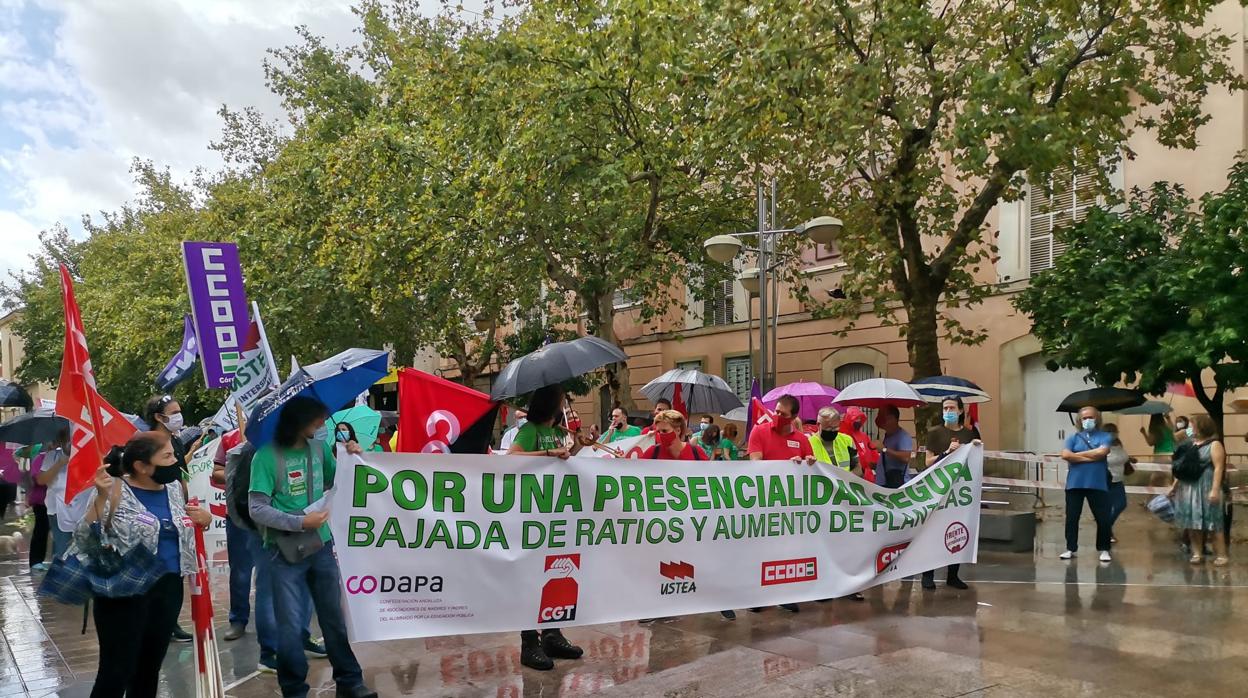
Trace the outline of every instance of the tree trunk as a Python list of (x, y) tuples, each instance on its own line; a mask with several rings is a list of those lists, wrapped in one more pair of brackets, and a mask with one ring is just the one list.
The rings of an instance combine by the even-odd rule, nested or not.
[(1190, 379), (1197, 399), (1214, 422), (1219, 436), (1225, 439), (1224, 426), (1224, 407), (1225, 387), (1215, 376), (1215, 384), (1216, 388), (1212, 397), (1208, 396), (1205, 389), (1201, 370), (1197, 369), (1190, 372)]
[[(906, 338), (909, 364), (912, 370), (911, 381), (942, 374), (938, 340), (938, 312), (935, 298), (917, 297), (907, 304), (908, 324)], [(935, 405), (926, 405), (915, 409), (916, 438), (922, 443), (929, 425), (934, 419), (937, 409)]]
[[(603, 293), (585, 304), (590, 310), (590, 319), (593, 324), (596, 336), (618, 346), (618, 340), (614, 331), (614, 293)], [(627, 412), (634, 410), (636, 406), (632, 398), (629, 369), (627, 363), (618, 363), (605, 367), (607, 383), (613, 401)]]

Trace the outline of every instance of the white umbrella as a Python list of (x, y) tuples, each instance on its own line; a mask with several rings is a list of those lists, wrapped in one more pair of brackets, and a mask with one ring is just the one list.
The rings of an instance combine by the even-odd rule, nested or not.
[(742, 406), (741, 400), (726, 382), (720, 377), (697, 370), (673, 369), (652, 380), (640, 389), (641, 394), (653, 402), (663, 399), (673, 401), (676, 386), (680, 384), (682, 399), (689, 413), (698, 413), (719, 414)]
[(888, 378), (871, 378), (854, 383), (844, 389), (832, 402), (837, 405), (876, 409), (886, 406), (907, 407), (916, 407), (925, 404), (924, 398), (909, 385), (900, 380)]

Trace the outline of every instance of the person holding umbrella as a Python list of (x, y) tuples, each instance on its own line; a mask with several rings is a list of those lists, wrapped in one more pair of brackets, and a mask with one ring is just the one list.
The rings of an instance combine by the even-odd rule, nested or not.
[[(961, 397), (951, 396), (941, 401), (942, 423), (929, 429), (926, 441), (926, 467), (931, 467), (958, 450), (962, 445), (972, 443), (980, 444), (980, 435), (977, 429), (967, 427), (965, 423), (965, 406)], [(947, 585), (955, 589), (964, 590), (970, 587), (959, 577), (960, 564), (952, 564), (947, 567)], [(925, 589), (935, 589), (934, 571), (930, 570), (922, 574), (921, 586)]]
[[(535, 391), (530, 399), (527, 412), (527, 422), (520, 428), (507, 454), (512, 455), (545, 456), (566, 459), (580, 450), (582, 443), (574, 442), (569, 446), (565, 431), (557, 423), (563, 413), (564, 393), (562, 387), (556, 384), (543, 387)], [(522, 665), (541, 671), (554, 669), (553, 659), (580, 659), (583, 654), (583, 649), (570, 643), (559, 629), (547, 629), (540, 632), (536, 630), (526, 630), (521, 633), (522, 640), (520, 657)]]

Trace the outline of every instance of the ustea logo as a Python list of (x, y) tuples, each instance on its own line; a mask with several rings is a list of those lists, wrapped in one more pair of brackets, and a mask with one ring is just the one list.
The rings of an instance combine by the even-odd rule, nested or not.
[(661, 583), (660, 590), (661, 595), (693, 593), (697, 590), (694, 580), (694, 566), (689, 563), (683, 561), (679, 562), (659, 562), (659, 572), (661, 576), (673, 581)]
[(354, 575), (347, 578), (344, 585), (348, 593), (354, 595), (358, 594), (389, 593), (395, 592), (402, 593), (439, 592), (443, 591), (443, 578), (439, 576), (426, 576), (422, 575), (410, 576), (395, 576), (385, 575), (378, 577), (371, 575), (358, 576)]
[(580, 554), (547, 555), (544, 568), (547, 579), (542, 589), (538, 618), (538, 623), (570, 621), (575, 619), (580, 588), (574, 576), (580, 568)]
[(959, 522), (954, 522), (946, 529), (945, 536), (945, 546), (950, 553), (957, 553), (966, 547), (969, 542), (969, 532), (966, 526)]
[(877, 574), (883, 573), (891, 567), (894, 567), (894, 564), (904, 550), (908, 548), (910, 542), (904, 542), (882, 548), (877, 555), (876, 562)]
[(765, 586), (812, 581), (818, 578), (816, 557), (766, 562), (762, 563), (761, 572), (761, 585)]

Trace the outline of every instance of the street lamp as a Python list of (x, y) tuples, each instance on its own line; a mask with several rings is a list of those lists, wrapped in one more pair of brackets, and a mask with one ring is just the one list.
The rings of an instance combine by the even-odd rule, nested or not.
[[(779, 235), (795, 233), (806, 237), (818, 245), (831, 245), (844, 228), (840, 218), (826, 215), (816, 217), (794, 228), (778, 228), (776, 211), (777, 185), (774, 179), (770, 182), (770, 198), (763, 183), (757, 184), (758, 231), (716, 235), (706, 240), (703, 245), (706, 254), (712, 261), (722, 264), (731, 263), (743, 250), (757, 253), (758, 266), (743, 270), (736, 277), (748, 294), (760, 298), (760, 374), (763, 390), (773, 388), (776, 364), (775, 354), (778, 334), (778, 283), (773, 276), (778, 264), (771, 260), (777, 255), (774, 238)], [(759, 247), (747, 247), (740, 239), (748, 236), (757, 236)], [(749, 330), (752, 356), (752, 317)]]

